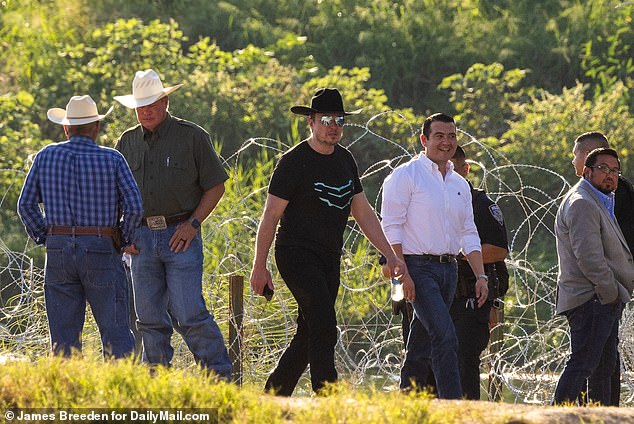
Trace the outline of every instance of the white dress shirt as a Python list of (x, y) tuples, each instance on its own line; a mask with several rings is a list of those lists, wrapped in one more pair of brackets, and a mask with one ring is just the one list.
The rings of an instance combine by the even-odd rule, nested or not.
[(461, 250), (465, 254), (482, 249), (473, 216), (472, 199), (469, 185), (465, 179), (454, 171), (452, 161), (447, 161), (447, 171), (444, 179), (436, 164), (421, 153), (408, 162), (396, 168), (384, 181), (381, 213), (383, 229), (390, 243), (402, 245), (403, 254), (458, 254)]

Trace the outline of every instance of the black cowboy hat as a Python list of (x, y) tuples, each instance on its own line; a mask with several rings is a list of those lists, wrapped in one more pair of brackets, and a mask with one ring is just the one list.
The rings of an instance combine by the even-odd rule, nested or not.
[(344, 110), (342, 98), (338, 90), (333, 88), (323, 88), (317, 90), (311, 100), (311, 106), (294, 106), (290, 108), (291, 112), (300, 115), (309, 115), (313, 113), (334, 113), (346, 115), (352, 115), (360, 113), (362, 109), (348, 112)]

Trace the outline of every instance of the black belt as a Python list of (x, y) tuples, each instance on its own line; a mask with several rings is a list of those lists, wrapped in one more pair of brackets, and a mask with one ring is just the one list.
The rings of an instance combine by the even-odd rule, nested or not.
[(95, 236), (114, 237), (115, 235), (116, 229), (109, 227), (91, 227), (69, 226), (49, 226), (47, 230), (47, 234), (51, 236), (60, 235), (85, 236)]
[(441, 263), (451, 263), (456, 261), (456, 255), (450, 254), (435, 255), (429, 254), (423, 254), (419, 255), (403, 255), (406, 257), (410, 256), (411, 257), (420, 258), (431, 261)]
[(192, 212), (187, 212), (169, 216), (163, 216), (161, 215), (144, 217), (142, 220), (142, 225), (148, 227), (153, 230), (158, 230), (167, 228), (169, 226), (177, 224), (185, 221), (191, 217)]

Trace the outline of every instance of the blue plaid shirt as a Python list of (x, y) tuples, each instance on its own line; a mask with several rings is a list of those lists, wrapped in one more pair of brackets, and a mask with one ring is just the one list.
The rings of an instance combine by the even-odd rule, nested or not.
[[(30, 237), (38, 244), (43, 244), (46, 239), (48, 226), (112, 227), (121, 226), (123, 246), (128, 245), (133, 238), (135, 229), (139, 226), (143, 215), (142, 201), (138, 188), (127, 163), (122, 155), (114, 149), (96, 145), (91, 138), (83, 136), (71, 136), (69, 141), (48, 145), (37, 154), (25, 181), (18, 203), (18, 213)], [(43, 212), (39, 207), (43, 203)]]

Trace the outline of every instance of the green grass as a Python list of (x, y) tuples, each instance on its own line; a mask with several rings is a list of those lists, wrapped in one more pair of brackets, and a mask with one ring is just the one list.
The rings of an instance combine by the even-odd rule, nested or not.
[(4, 411), (10, 408), (131, 408), (144, 410), (152, 408), (213, 409), (217, 411), (219, 422), (249, 422), (260, 423), (301, 422), (322, 423), (326, 422), (369, 423), (400, 422), (435, 423), (447, 423), (458, 422), (453, 411), (435, 412), (431, 407), (432, 401), (426, 394), (406, 395), (396, 392), (361, 391), (343, 383), (330, 387), (328, 396), (281, 398), (263, 394), (260, 387), (247, 386), (241, 388), (234, 384), (222, 382), (195, 369), (186, 370), (158, 368), (154, 373), (147, 367), (127, 360), (102, 362), (89, 359), (72, 359), (66, 360), (48, 357), (31, 362), (24, 360), (9, 361), (1, 366), (0, 379), (0, 409)]
[(198, 369), (159, 368), (152, 371), (146, 366), (127, 360), (105, 362), (89, 358), (66, 359), (43, 357), (37, 360), (8, 360), (0, 365), (0, 416), (6, 417), (7, 410), (21, 408), (56, 408), (71, 412), (84, 413), (94, 410), (98, 412), (131, 409), (143, 414), (151, 409), (165, 411), (176, 409), (191, 413), (213, 410), (211, 422), (232, 423), (412, 423), (444, 424), (463, 423), (511, 424), (632, 422), (634, 415), (628, 408), (586, 408), (535, 406), (477, 401), (445, 401), (432, 399), (427, 393), (405, 394), (398, 391), (384, 392), (373, 389), (361, 389), (344, 381), (329, 387), (324, 396), (281, 398), (262, 393), (262, 388), (249, 385), (241, 387), (231, 383), (222, 382)]

